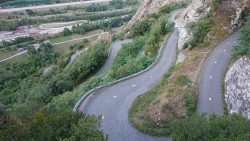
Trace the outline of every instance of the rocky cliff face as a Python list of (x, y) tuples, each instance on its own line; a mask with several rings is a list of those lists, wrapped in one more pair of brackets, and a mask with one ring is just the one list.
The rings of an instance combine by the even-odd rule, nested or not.
[(240, 114), (250, 120), (250, 58), (244, 58), (246, 57), (239, 59), (229, 70), (226, 75), (225, 80), (225, 99), (227, 106), (229, 114), (236, 113)]
[(231, 13), (232, 16), (230, 17), (231, 19), (231, 29), (229, 30), (233, 30), (232, 31), (238, 28), (242, 25), (243, 22), (242, 17), (242, 13), (246, 8), (249, 9), (250, 7), (250, 0), (224, 0), (221, 5), (222, 5), (223, 10), (227, 11), (227, 12)]
[[(213, 4), (213, 0), (192, 0), (192, 1), (189, 5), (178, 17), (175, 21), (180, 33), (179, 37), (178, 46), (179, 50), (183, 49), (183, 45), (188, 41), (192, 39), (191, 26), (193, 24), (200, 19), (204, 18), (209, 12), (210, 11)], [(126, 26), (126, 27), (130, 27), (137, 21), (141, 21), (151, 14), (156, 13), (160, 10), (161, 7), (173, 2), (178, 2), (185, 1), (183, 2), (188, 2), (191, 0), (142, 0), (140, 8), (138, 10), (131, 20)], [(219, 7), (231, 13), (231, 25), (231, 29), (227, 29), (232, 31), (236, 29), (241, 25), (242, 21), (241, 12), (246, 8), (250, 8), (250, 0), (223, 0), (222, 4)]]
[(172, 2), (177, 2), (186, 1), (184, 0), (142, 0), (141, 5), (134, 16), (133, 16), (132, 20), (128, 23), (128, 27), (129, 27), (135, 23), (137, 21), (141, 21), (151, 14), (159, 12), (159, 11), (161, 7), (166, 5)]
[(179, 33), (178, 48), (180, 50), (181, 50), (186, 42), (192, 39), (192, 33), (190, 32), (191, 26), (194, 23), (200, 19), (206, 16), (206, 15), (209, 11), (211, 8), (211, 6), (212, 0), (193, 0), (191, 4), (184, 10), (176, 21), (176, 27), (178, 27), (180, 35)]
[[(192, 39), (191, 26), (193, 24), (200, 19), (204, 18), (209, 12), (211, 9), (213, 5), (213, 0), (193, 0), (191, 4), (186, 8), (176, 21), (176, 28), (177, 26), (180, 32), (178, 44), (178, 48), (179, 50), (183, 49), (183, 45), (188, 41)], [(250, 8), (250, 0), (225, 0), (220, 4), (219, 8), (230, 13), (231, 13), (231, 23), (231, 28), (227, 30), (233, 31), (242, 25), (242, 19), (241, 15), (245, 8)]]

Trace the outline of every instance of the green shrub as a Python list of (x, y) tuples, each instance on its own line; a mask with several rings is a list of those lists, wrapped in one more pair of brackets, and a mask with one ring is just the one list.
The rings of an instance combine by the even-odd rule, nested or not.
[(70, 29), (66, 28), (65, 27), (62, 33), (61, 32), (62, 36), (67, 36), (72, 35), (72, 31)]
[(184, 93), (184, 98), (185, 106), (187, 110), (187, 113), (189, 117), (195, 114), (196, 114), (196, 112), (198, 100), (197, 96), (189, 94), (190, 93), (186, 93), (185, 95)]
[(0, 140), (3, 141), (13, 140), (26, 141), (28, 140), (33, 141), (37, 140), (44, 141), (57, 141), (62, 140), (66, 141), (79, 140), (97, 141), (102, 141), (106, 140), (104, 133), (100, 130), (101, 124), (101, 118), (93, 116), (86, 116), (79, 112), (75, 113), (71, 112), (60, 112), (52, 113), (49, 115), (42, 110), (37, 111), (36, 113), (32, 114), (26, 108), (26, 112), (30, 114), (29, 118), (21, 120), (16, 119), (16, 117), (6, 112), (0, 117), (0, 135), (1, 133)]
[(187, 4), (183, 2), (179, 2), (177, 3), (172, 3), (168, 5), (164, 6), (160, 8), (160, 12), (158, 13), (168, 13), (168, 14), (173, 11), (177, 9), (184, 8), (188, 5)]
[(76, 61), (75, 61), (64, 71), (64, 75), (67, 76), (69, 76), (70, 80), (76, 85), (82, 82), (97, 71), (97, 70), (101, 68), (105, 61), (107, 56), (108, 56), (108, 48), (104, 43), (100, 42), (89, 48), (89, 49), (81, 54)]
[(237, 58), (245, 55), (249, 57), (250, 57), (250, 16), (249, 18), (248, 16), (247, 21), (240, 31), (240, 45), (235, 47), (234, 48), (232, 54), (233, 58)]
[(132, 25), (130, 32), (131, 32), (131, 36), (133, 37), (140, 36), (144, 35), (150, 31), (150, 26), (151, 28), (152, 22), (148, 19), (147, 19), (143, 21), (142, 22), (138, 21)]
[(230, 141), (245, 141), (250, 139), (250, 123), (247, 119), (242, 117), (239, 115), (232, 115), (216, 116), (214, 115), (209, 118), (206, 117), (208, 116), (202, 115), (194, 115), (191, 117), (180, 120), (178, 120), (170, 124), (171, 134), (173, 140), (176, 141)]
[(112, 42), (116, 41), (117, 40), (123, 40), (124, 38), (124, 34), (122, 33), (120, 34), (114, 34), (112, 37)]
[(144, 48), (145, 42), (146, 37), (137, 37), (139, 38), (135, 38), (133, 42), (122, 47), (114, 61), (110, 71), (108, 73), (108, 79), (118, 79), (132, 74), (142, 70), (148, 67), (154, 60), (153, 58), (145, 56), (143, 56), (142, 52)]
[(224, 0), (212, 0), (212, 11), (216, 10), (220, 5), (223, 1)]
[(186, 43), (185, 42), (184, 48), (190, 47), (188, 48), (192, 49), (194, 47), (195, 47), (199, 44), (203, 43), (205, 38), (207, 34), (210, 30), (212, 26), (212, 22), (208, 19), (202, 19), (200, 20), (196, 23), (194, 25), (191, 32), (193, 33), (193, 39), (190, 41)]
[(177, 76), (175, 83), (176, 85), (180, 86), (184, 86), (188, 84), (189, 82), (189, 80), (187, 76), (183, 75), (178, 75), (180, 76)]
[(167, 33), (171, 32), (175, 24), (174, 22), (167, 22), (165, 26), (165, 30)]

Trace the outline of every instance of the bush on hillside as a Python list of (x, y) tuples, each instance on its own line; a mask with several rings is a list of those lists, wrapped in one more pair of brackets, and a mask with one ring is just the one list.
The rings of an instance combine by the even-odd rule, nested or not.
[(233, 54), (232, 52), (233, 58), (237, 58), (245, 55), (249, 57), (250, 57), (250, 16), (249, 18), (248, 16), (247, 21), (243, 27), (240, 31), (240, 45), (235, 47), (233, 50)]
[(202, 115), (193, 115), (193, 116), (185, 119), (179, 120), (176, 121), (170, 124), (171, 135), (174, 141), (201, 141), (199, 140), (206, 141), (220, 141), (237, 140), (241, 141), (248, 140), (250, 139), (250, 123), (246, 118), (242, 117), (239, 115), (232, 115), (216, 116), (214, 115), (209, 118), (206, 117), (208, 116)]
[(206, 36), (210, 30), (212, 26), (212, 22), (208, 19), (202, 19), (200, 20), (196, 23), (194, 24), (192, 29), (191, 31), (193, 35), (193, 39), (190, 41), (186, 43), (185, 42), (184, 48), (188, 48), (191, 49), (195, 47), (204, 42), (204, 40)]

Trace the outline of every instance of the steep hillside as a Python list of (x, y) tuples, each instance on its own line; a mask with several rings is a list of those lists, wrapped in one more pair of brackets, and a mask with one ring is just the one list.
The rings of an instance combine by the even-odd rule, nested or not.
[[(230, 35), (234, 29), (240, 27), (242, 20), (241, 16), (245, 17), (245, 8), (248, 1), (234, 1), (226, 0), (222, 1), (206, 0), (194, 0), (180, 15), (175, 18), (176, 26), (179, 30), (180, 34), (178, 47), (181, 52), (180, 58), (177, 64), (173, 66), (173, 69), (157, 87), (143, 95), (137, 98), (130, 110), (130, 120), (135, 127), (144, 132), (153, 135), (163, 135), (169, 128), (169, 123), (182, 118), (190, 117), (196, 113), (198, 97), (198, 79), (205, 60), (211, 51), (216, 47)], [(237, 9), (241, 9), (239, 13)]]
[(191, 29), (195, 22), (207, 16), (210, 12), (219, 7), (220, 10), (224, 11), (229, 13), (229, 17), (227, 17), (231, 19), (231, 26), (228, 30), (232, 32), (234, 30), (241, 26), (242, 22), (242, 16), (244, 16), (244, 12), (245, 8), (250, 7), (250, 1), (248, 0), (221, 0), (217, 1), (213, 0), (193, 0), (193, 1), (185, 10), (180, 16), (177, 21), (177, 26), (180, 32), (179, 42), (178, 43), (178, 47), (180, 50), (184, 48), (185, 43), (188, 41), (192, 40), (193, 36)]
[(245, 8), (250, 8), (250, 0), (196, 0), (147, 0), (143, 0), (140, 7), (135, 14), (132, 19), (126, 26), (126, 27), (130, 27), (137, 21), (141, 21), (143, 20), (150, 15), (159, 12), (161, 7), (162, 7), (171, 3), (181, 2), (190, 3), (190, 4), (179, 16), (176, 20), (176, 25), (178, 28), (180, 32), (178, 47), (180, 50), (183, 49), (185, 43), (190, 40), (192, 39), (192, 33), (191, 31), (192, 25), (200, 19), (206, 17), (209, 12), (215, 10), (219, 5), (221, 10), (229, 12), (230, 16), (229, 17), (231, 20), (231, 26), (228, 30), (232, 31), (236, 29), (241, 26), (242, 22), (242, 12), (243, 14)]
[(141, 21), (143, 20), (150, 15), (154, 13), (156, 13), (160, 11), (160, 8), (171, 3), (176, 2), (186, 2), (189, 0), (142, 0), (140, 8), (138, 9), (136, 13), (133, 17), (131, 21), (128, 23), (128, 27), (129, 27), (135, 23), (137, 21)]

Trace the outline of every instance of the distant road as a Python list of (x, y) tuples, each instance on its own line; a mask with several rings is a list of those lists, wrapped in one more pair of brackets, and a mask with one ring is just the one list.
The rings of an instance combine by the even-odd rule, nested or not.
[(25, 51), (23, 51), (14, 55), (9, 57), (2, 60), (0, 60), (0, 63), (6, 61), (15, 57), (21, 55), (28, 52), (27, 51), (26, 49)]
[(223, 105), (222, 92), (222, 88), (221, 88), (224, 75), (226, 68), (230, 60), (233, 46), (238, 44), (239, 33), (237, 32), (236, 32), (223, 42), (217, 47), (213, 50), (207, 59), (203, 68), (199, 82), (199, 98), (198, 109), (198, 113), (206, 113), (209, 115), (215, 114), (218, 115), (223, 115), (224, 113)]
[(117, 41), (112, 44), (111, 47), (110, 53), (108, 58), (104, 65), (101, 69), (96, 75), (100, 77), (104, 76), (109, 68), (110, 68), (113, 63), (114, 60), (122, 46), (122, 45), (127, 44), (132, 42), (132, 40), (130, 39), (126, 39), (122, 41)]
[(101, 35), (102, 34), (104, 33), (100, 33), (98, 34), (97, 34), (85, 37), (74, 39), (66, 41), (55, 43), (51, 45), (56, 45), (65, 43), (75, 41), (89, 38)]
[[(68, 40), (70, 41), (65, 41), (57, 43), (51, 44), (54, 45), (61, 44), (69, 42), (78, 40), (85, 39), (97, 36), (101, 35), (102, 33), (98, 34), (97, 34), (85, 37), (76, 39)], [(27, 51), (26, 49), (25, 51), (23, 51), (14, 55), (9, 57), (2, 60), (0, 60), (0, 63), (8, 60), (23, 54), (28, 52)]]
[(4, 9), (0, 9), (0, 13), (8, 13), (12, 12), (23, 11), (29, 9), (33, 10), (34, 9), (49, 8), (61, 7), (66, 6), (80, 5), (85, 4), (95, 3), (104, 2), (108, 2), (112, 0), (90, 0), (88, 1), (75, 2), (67, 3), (62, 3), (54, 4), (46, 5), (36, 6), (28, 7), (14, 8)]

